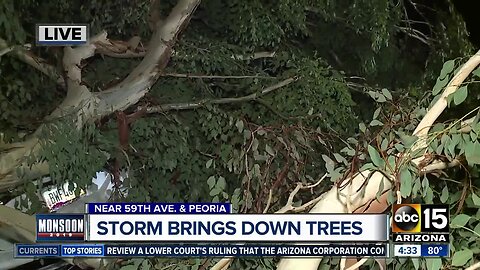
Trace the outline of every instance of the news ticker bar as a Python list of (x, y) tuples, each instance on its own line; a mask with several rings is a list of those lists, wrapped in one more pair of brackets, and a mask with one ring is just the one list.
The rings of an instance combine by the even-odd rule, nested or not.
[(393, 253), (395, 257), (449, 257), (450, 253), (449, 244), (395, 244)]
[(15, 257), (20, 258), (43, 257), (219, 257), (232, 256), (255, 257), (316, 257), (320, 256), (341, 257), (389, 257), (389, 243), (382, 243), (378, 244), (328, 244), (306, 245), (193, 245), (154, 245), (100, 244), (15, 244)]

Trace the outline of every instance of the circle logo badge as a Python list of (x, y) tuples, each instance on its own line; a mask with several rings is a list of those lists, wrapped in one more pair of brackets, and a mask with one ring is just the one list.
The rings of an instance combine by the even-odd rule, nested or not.
[(410, 206), (406, 205), (397, 209), (394, 214), (394, 221), (396, 226), (400, 229), (404, 231), (410, 231), (414, 229), (418, 224), (420, 219), (416, 209)]

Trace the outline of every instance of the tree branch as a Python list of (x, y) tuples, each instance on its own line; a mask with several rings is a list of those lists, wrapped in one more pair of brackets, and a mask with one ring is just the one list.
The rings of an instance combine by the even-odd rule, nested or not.
[(54, 66), (48, 64), (45, 60), (41, 58), (36, 56), (27, 49), (31, 45), (19, 46), (8, 46), (5, 40), (0, 38), (0, 57), (5, 54), (11, 53), (20, 60), (25, 63), (33, 67), (48, 77), (54, 80), (58, 84), (63, 87), (65, 87), (65, 83), (62, 77)]
[(193, 12), (195, 11), (201, 0), (180, 0), (167, 18), (159, 27), (149, 43), (149, 47), (143, 61), (119, 84), (105, 91), (98, 93), (98, 97), (100, 101), (98, 108), (100, 114), (105, 115), (117, 110), (123, 110), (136, 103), (143, 97), (157, 80), (160, 75), (160, 71), (165, 68), (171, 56), (172, 48), (180, 33), (187, 25)]
[(74, 48), (70, 47), (65, 47), (62, 61), (65, 74), (67, 87), (67, 95), (63, 101), (46, 119), (51, 119), (60, 118), (68, 114), (75, 114), (76, 124), (78, 128), (82, 128), (84, 121), (85, 121), (95, 114), (95, 109), (98, 103), (98, 99), (92, 93), (83, 83), (82, 76), (82, 68), (81, 64), (82, 60), (87, 59), (94, 56), (97, 45), (108, 42), (106, 31), (101, 33), (91, 38), (88, 44)]
[(97, 47), (96, 52), (100, 54), (105, 55), (116, 58), (133, 58), (144, 57), (146, 54), (146, 50), (141, 45), (139, 48), (140, 41), (139, 37), (136, 36), (131, 38), (128, 42), (122, 41), (109, 40), (109, 42), (99, 44)]
[[(320, 178), (316, 183), (306, 186), (305, 187), (302, 183), (298, 183), (294, 190), (290, 194), (286, 203), (281, 209), (275, 212), (275, 214), (282, 214), (290, 212), (298, 213), (304, 211), (311, 206), (317, 203), (322, 197), (318, 197), (302, 205), (297, 207), (293, 206), (293, 201), (296, 194), (302, 189), (310, 189), (317, 186), (319, 184), (328, 176), (326, 174)], [(215, 270), (222, 269), (230, 263), (233, 259), (233, 257), (224, 257), (213, 266), (210, 270)], [(262, 213), (266, 213), (270, 204), (271, 198), (271, 189), (270, 191), (266, 209)]]
[(14, 50), (16, 48), (13, 46), (10, 47), (6, 46), (0, 46), (3, 47), (0, 52), (0, 57)]
[(147, 113), (158, 113), (173, 110), (187, 110), (199, 108), (204, 106), (208, 104), (219, 104), (236, 103), (249, 101), (254, 100), (271, 92), (281, 88), (299, 79), (297, 77), (293, 77), (282, 81), (278, 83), (268, 87), (259, 92), (254, 93), (246, 96), (233, 98), (208, 99), (204, 99), (199, 101), (186, 103), (180, 103), (168, 104), (157, 106), (147, 108)]
[(264, 76), (250, 75), (229, 76), (228, 75), (224, 76), (218, 75), (195, 75), (187, 74), (169, 73), (165, 73), (160, 75), (163, 77), (169, 77), (186, 78), (190, 78), (211, 79), (245, 79), (250, 78), (271, 79), (275, 79), (275, 77)]
[(449, 95), (454, 93), (458, 89), (461, 84), (480, 63), (480, 49), (476, 54), (471, 57), (460, 69), (449, 82), (439, 99), (437, 101), (429, 110), (417, 127), (413, 133), (413, 135), (420, 137), (424, 136), (428, 133), (430, 129), (433, 124), (448, 105), (447, 98)]
[(265, 51), (263, 52), (257, 52), (250, 55), (232, 55), (232, 58), (238, 60), (254, 60), (264, 58), (271, 58), (275, 57), (276, 53), (277, 52), (271, 52)]
[(114, 58), (137, 58), (144, 57), (146, 54), (146, 52), (140, 52), (126, 51), (122, 53), (118, 53), (106, 50), (98, 50), (97, 52), (100, 54), (108, 56)]
[(480, 268), (480, 262), (478, 262), (474, 264), (465, 269), (466, 270), (475, 270)]

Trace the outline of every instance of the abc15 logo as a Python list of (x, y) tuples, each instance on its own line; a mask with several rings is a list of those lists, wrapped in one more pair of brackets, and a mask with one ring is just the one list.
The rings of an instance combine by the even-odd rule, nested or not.
[(448, 205), (433, 205), (411, 204), (394, 204), (392, 209), (393, 213), (392, 232), (397, 233), (410, 233), (433, 232), (449, 232), (449, 209)]

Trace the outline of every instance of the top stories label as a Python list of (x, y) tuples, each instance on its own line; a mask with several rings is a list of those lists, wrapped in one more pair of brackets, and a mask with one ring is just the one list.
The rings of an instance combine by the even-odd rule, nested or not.
[(88, 203), (86, 207), (86, 212), (89, 214), (231, 214), (231, 205), (228, 203)]
[(37, 242), (70, 241), (84, 241), (85, 231), (84, 214), (36, 214), (36, 232)]

